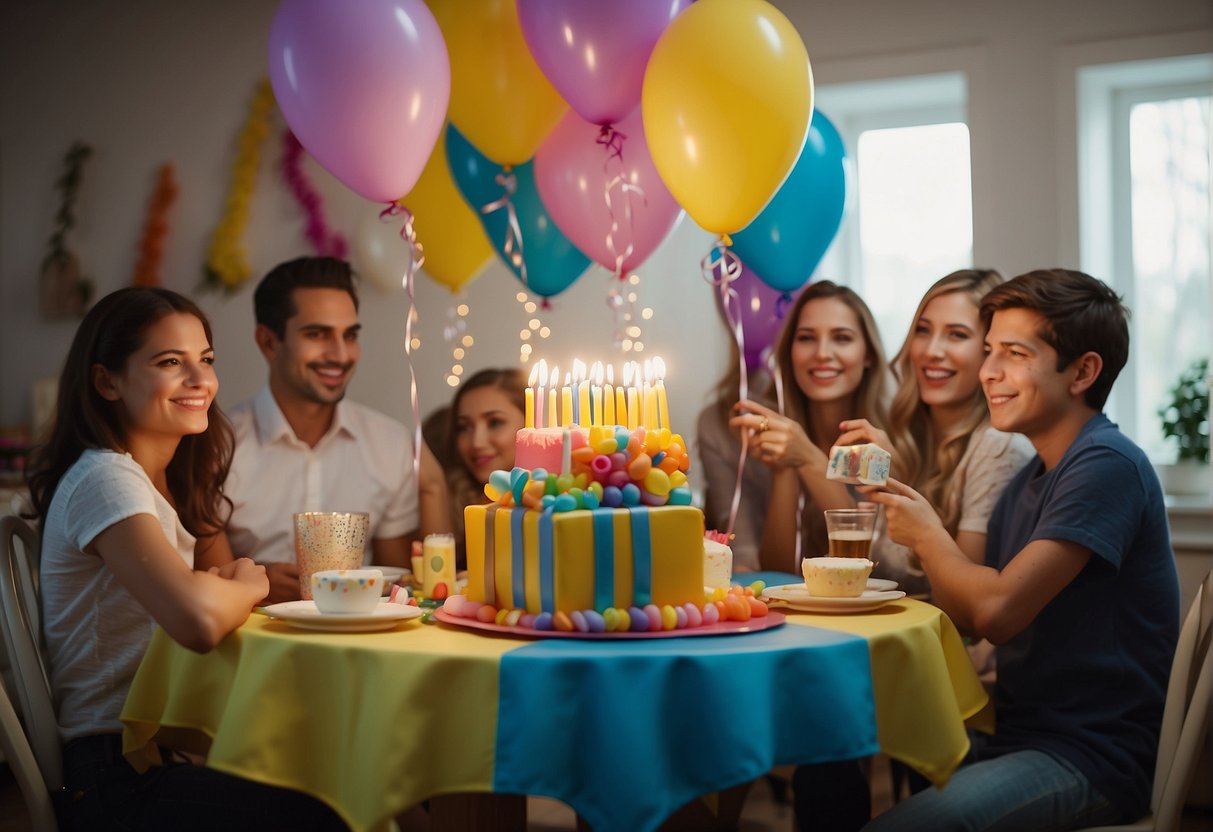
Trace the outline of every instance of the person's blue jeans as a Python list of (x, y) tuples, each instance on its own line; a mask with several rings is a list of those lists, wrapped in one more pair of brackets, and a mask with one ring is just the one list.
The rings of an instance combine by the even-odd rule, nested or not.
[(944, 789), (928, 788), (897, 804), (864, 827), (864, 832), (895, 832), (899, 830), (957, 830), (991, 832), (1056, 832), (1124, 822), (1118, 810), (1067, 762), (1040, 751), (1026, 750), (961, 766)]

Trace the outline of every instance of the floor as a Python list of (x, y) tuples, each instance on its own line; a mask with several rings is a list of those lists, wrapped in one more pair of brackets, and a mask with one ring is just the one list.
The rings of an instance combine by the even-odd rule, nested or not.
[[(736, 832), (793, 832), (791, 804), (780, 800), (765, 779), (756, 782), (747, 796)], [(577, 832), (576, 814), (563, 803), (545, 798), (528, 798), (528, 832)], [(0, 832), (28, 832), (30, 825), (21, 795), (12, 774), (6, 765), (0, 762)], [(879, 756), (874, 759), (871, 777), (873, 785), (873, 811), (876, 815), (891, 806), (891, 792), (887, 758)], [(1188, 809), (1178, 832), (1213, 832), (1213, 812)]]

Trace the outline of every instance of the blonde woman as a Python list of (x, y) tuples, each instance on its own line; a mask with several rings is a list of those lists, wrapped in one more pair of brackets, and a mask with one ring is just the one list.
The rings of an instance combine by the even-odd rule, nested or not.
[[(898, 383), (885, 433), (863, 418), (844, 422), (840, 444), (871, 442), (897, 451), (898, 479), (910, 485), (928, 500), (959, 547), (976, 563), (984, 562), (987, 521), (1008, 480), (1034, 455), (1030, 442), (1020, 434), (1003, 433), (990, 426), (988, 410), (978, 374), (984, 359), (984, 328), (979, 317), (981, 296), (1004, 281), (999, 272), (988, 269), (962, 269), (947, 275), (931, 286), (918, 304), (908, 335), (892, 363)], [(928, 582), (912, 552), (882, 534), (874, 544), (873, 557), (882, 576), (896, 579), (908, 593), (928, 593)]]
[[(738, 402), (730, 426), (743, 432), (751, 455), (771, 469), (772, 485), (762, 530), (760, 557), (762, 569), (796, 572), (796, 508), (802, 491), (806, 496), (801, 549), (802, 557), (823, 555), (827, 549), (822, 509), (854, 506), (853, 496), (842, 483), (825, 479), (829, 451), (849, 424), (881, 425), (887, 423), (888, 370), (876, 324), (865, 302), (852, 290), (829, 281), (818, 281), (805, 288), (791, 309), (775, 350), (785, 399), (785, 414), (751, 399)], [(882, 445), (895, 452), (895, 445)]]

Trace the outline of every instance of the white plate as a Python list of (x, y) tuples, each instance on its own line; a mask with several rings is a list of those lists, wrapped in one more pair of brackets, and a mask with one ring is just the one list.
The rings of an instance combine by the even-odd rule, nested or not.
[(763, 599), (769, 601), (774, 608), (784, 608), (809, 612), (842, 613), (869, 611), (904, 597), (907, 593), (897, 590), (879, 590), (869, 589), (857, 597), (828, 597), (811, 595), (804, 586), (795, 584), (768, 588), (763, 593)]
[(898, 582), (893, 580), (874, 578), (869, 578), (866, 587), (867, 590), (882, 591), (889, 591), (896, 590), (898, 586)]
[(390, 594), (391, 586), (397, 583), (407, 575), (411, 575), (411, 571), (403, 567), (383, 566), (376, 565), (368, 568), (378, 569), (383, 573), (385, 586), (382, 595), (387, 596)]
[(266, 614), (301, 629), (335, 632), (367, 632), (388, 629), (405, 620), (419, 617), (424, 613), (419, 607), (381, 602), (373, 611), (362, 613), (321, 613), (310, 599), (273, 604), (260, 609)]

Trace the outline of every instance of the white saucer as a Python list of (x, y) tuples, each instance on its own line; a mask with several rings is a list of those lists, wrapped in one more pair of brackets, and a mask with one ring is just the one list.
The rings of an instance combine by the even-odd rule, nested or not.
[(391, 586), (401, 581), (406, 576), (411, 575), (411, 570), (401, 567), (385, 566), (377, 565), (369, 568), (379, 569), (383, 573), (384, 579), (384, 589), (382, 595), (387, 596), (390, 594)]
[(862, 595), (855, 597), (828, 597), (811, 595), (805, 586), (793, 584), (768, 588), (764, 590), (762, 597), (771, 603), (772, 607), (783, 608), (809, 612), (844, 613), (867, 611), (876, 609), (890, 602), (905, 597), (905, 591), (868, 589)]
[(273, 604), (259, 609), (269, 616), (302, 629), (335, 632), (368, 632), (389, 629), (401, 621), (419, 617), (424, 613), (416, 606), (387, 603), (381, 603), (372, 611), (364, 613), (321, 613), (310, 599)]
[(867, 590), (882, 591), (889, 591), (896, 590), (898, 586), (898, 582), (893, 580), (874, 578), (869, 578), (866, 587)]

